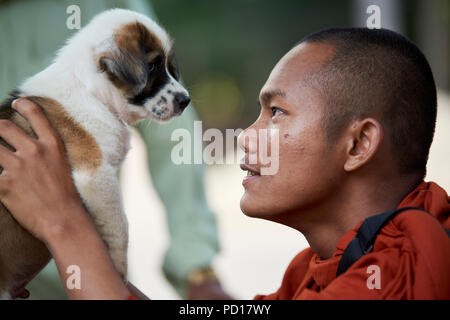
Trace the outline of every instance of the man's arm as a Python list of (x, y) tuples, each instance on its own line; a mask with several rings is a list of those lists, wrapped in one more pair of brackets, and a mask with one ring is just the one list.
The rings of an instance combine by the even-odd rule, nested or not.
[[(46, 233), (44, 240), (48, 247), (56, 263), (60, 276), (69, 299), (126, 299), (130, 296), (130, 292), (124, 284), (114, 267), (111, 261), (104, 243), (97, 233), (94, 225), (84, 209), (75, 208), (65, 211), (69, 214), (77, 216), (73, 223), (67, 224), (63, 227)], [(69, 268), (73, 266), (79, 267), (80, 274), (80, 288), (70, 286), (72, 280), (68, 278), (76, 274)]]
[(80, 197), (73, 182), (63, 143), (39, 107), (28, 100), (20, 99), (13, 102), (13, 108), (29, 121), (38, 138), (29, 137), (24, 131), (8, 120), (0, 120), (0, 136), (17, 151), (13, 152), (0, 145), (0, 166), (4, 169), (0, 176), (0, 199), (19, 223), (31, 233), (46, 244), (54, 258), (64, 285), (71, 274), (67, 273), (68, 267), (75, 265), (80, 269), (81, 289), (69, 289), (65, 284), (65, 289), (70, 299), (127, 299), (131, 294), (114, 268), (102, 239), (100, 238), (90, 217), (84, 208)]
[(177, 291), (183, 298), (194, 299), (198, 298), (205, 299), (212, 298), (219, 299), (230, 298), (223, 291), (217, 279), (213, 281), (212, 277), (207, 281), (193, 285), (189, 280), (193, 273), (198, 273), (209, 267), (218, 251), (218, 236), (215, 215), (208, 206), (204, 191), (204, 165), (186, 164), (176, 165), (171, 158), (172, 149), (179, 142), (171, 140), (172, 132), (177, 129), (188, 130), (193, 136), (196, 115), (192, 105), (184, 111), (183, 115), (166, 124), (152, 123), (149, 127), (148, 123), (142, 123), (136, 127), (144, 141), (147, 152), (148, 165), (152, 178), (152, 182), (166, 209), (167, 219), (171, 241), (166, 253), (163, 266), (164, 274)]

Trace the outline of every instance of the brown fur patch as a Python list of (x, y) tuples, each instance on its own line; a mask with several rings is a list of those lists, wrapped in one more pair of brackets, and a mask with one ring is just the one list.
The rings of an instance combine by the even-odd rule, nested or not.
[[(92, 172), (100, 166), (102, 158), (101, 151), (96, 141), (91, 134), (84, 129), (81, 125), (72, 118), (62, 106), (62, 105), (53, 99), (41, 97), (24, 97), (30, 100), (41, 106), (52, 125), (57, 131), (64, 142), (70, 164), (74, 169), (91, 171)], [(20, 115), (16, 114), (16, 116), (23, 119)]]
[(132, 97), (137, 94), (145, 85), (148, 79), (148, 64), (155, 60), (158, 56), (162, 56), (162, 60), (165, 60), (163, 47), (160, 39), (147, 29), (143, 24), (137, 22), (126, 24), (117, 30), (114, 35), (115, 49), (100, 54), (96, 57), (101, 71), (106, 71), (111, 82), (123, 93), (125, 97)]
[(162, 54), (164, 53), (162, 44), (160, 39), (150, 32), (147, 27), (140, 23), (131, 23), (123, 26), (116, 31), (114, 38), (117, 47), (135, 55), (140, 56), (143, 54), (151, 56), (155, 52), (159, 52)]
[[(24, 97), (34, 102), (40, 106), (64, 142), (70, 164), (74, 169), (85, 170), (93, 172), (100, 166), (102, 159), (101, 151), (97, 143), (90, 133), (88, 132), (68, 114), (61, 104), (54, 100), (49, 98), (29, 96), (31, 97)], [(17, 112), (11, 108), (10, 103), (15, 99), (11, 99), (0, 106), (0, 119), (9, 119), (31, 136), (37, 138), (31, 127), (28, 121)], [(4, 140), (0, 138), (0, 144), (12, 149)]]

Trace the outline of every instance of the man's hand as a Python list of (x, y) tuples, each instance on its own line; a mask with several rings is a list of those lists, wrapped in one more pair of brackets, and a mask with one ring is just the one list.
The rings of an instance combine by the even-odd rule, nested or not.
[[(21, 98), (13, 102), (13, 108), (28, 120), (37, 136), (37, 140), (31, 137), (9, 120), (0, 120), (0, 136), (17, 151), (13, 152), (0, 144), (0, 166), (4, 168), (0, 176), (0, 199), (19, 223), (39, 239), (46, 243), (57, 265), (63, 284), (67, 283), (68, 267), (75, 265), (81, 269), (81, 288), (77, 289), (65, 286), (69, 299), (125, 299), (131, 295), (113, 265), (103, 241), (98, 234), (92, 221), (84, 208), (80, 197), (73, 182), (63, 143), (39, 107), (30, 101)], [(27, 297), (26, 291), (17, 292), (17, 297)]]
[(37, 136), (37, 139), (30, 137), (20, 128), (8, 120), (0, 120), (0, 136), (17, 151), (13, 152), (0, 144), (0, 166), (4, 168), (0, 176), (0, 200), (6, 206), (17, 221), (31, 233), (42, 241), (46, 241), (47, 234), (58, 228), (63, 227), (69, 218), (66, 214), (76, 207), (82, 207), (82, 202), (73, 182), (70, 167), (67, 161), (64, 146), (57, 133), (43, 113), (40, 107), (28, 100), (22, 98), (14, 101), (12, 107), (28, 120)]

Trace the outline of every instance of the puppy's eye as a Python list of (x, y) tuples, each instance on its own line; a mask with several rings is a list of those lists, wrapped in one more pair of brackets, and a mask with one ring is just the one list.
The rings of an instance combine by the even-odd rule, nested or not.
[(148, 66), (148, 72), (151, 72), (155, 70), (156, 68), (156, 63), (150, 63)]

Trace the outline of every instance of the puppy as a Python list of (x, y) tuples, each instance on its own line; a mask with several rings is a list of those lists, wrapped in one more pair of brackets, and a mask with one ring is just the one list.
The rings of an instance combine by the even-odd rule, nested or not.
[[(0, 107), (0, 118), (11, 120), (32, 136), (36, 137), (26, 120), (11, 108), (11, 102), (16, 98), (25, 97), (41, 107), (64, 142), (76, 187), (100, 234), (107, 245), (113, 262), (118, 272), (126, 280), (127, 264), (127, 245), (128, 239), (127, 220), (123, 209), (117, 172), (129, 148), (130, 133), (127, 124), (133, 124), (144, 119), (153, 119), (164, 121), (181, 114), (190, 102), (188, 92), (178, 81), (178, 72), (174, 58), (171, 39), (161, 27), (144, 15), (124, 9), (114, 9), (99, 14), (89, 24), (74, 35), (58, 53), (53, 63), (43, 71), (28, 79)], [(50, 255), (45, 245), (19, 226), (4, 206), (0, 202), (0, 298), (10, 299), (17, 290), (24, 287), (49, 261)], [(10, 148), (3, 139), (0, 143)]]

